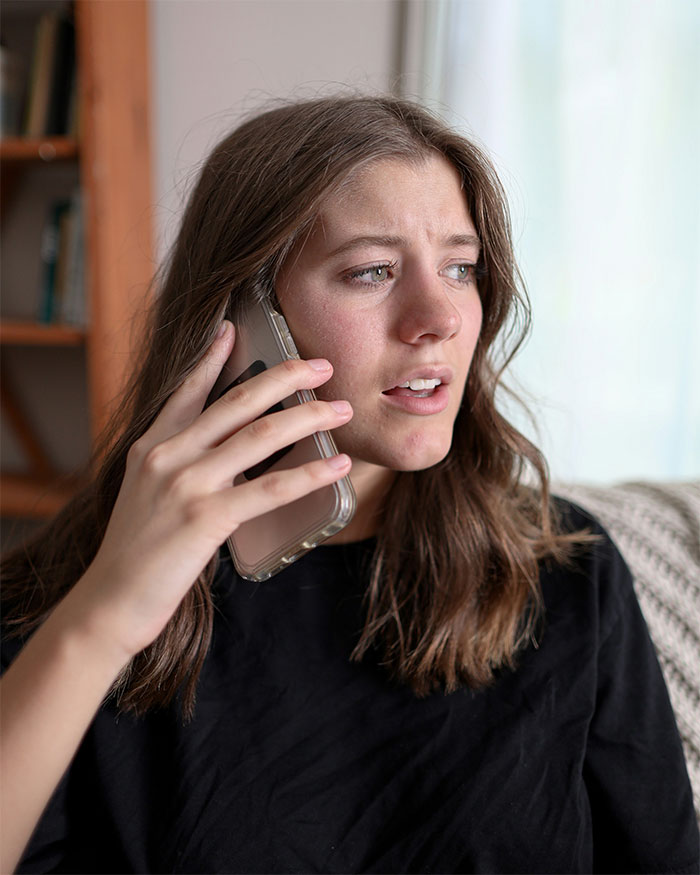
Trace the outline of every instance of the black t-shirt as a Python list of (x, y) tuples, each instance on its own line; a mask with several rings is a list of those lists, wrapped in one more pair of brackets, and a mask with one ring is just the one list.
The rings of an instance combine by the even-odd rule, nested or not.
[[(184, 726), (175, 709), (161, 709), (142, 719), (117, 714), (113, 704), (102, 707), (39, 825), (19, 872), (349, 873), (470, 872), (695, 872), (698, 868), (698, 833), (680, 742), (661, 673), (623, 561), (607, 537), (577, 561), (575, 570), (544, 566), (541, 574), (547, 622), (540, 644), (523, 652), (516, 671), (503, 671), (494, 686), (479, 692), (435, 693), (423, 699), (388, 681), (383, 669), (370, 659), (359, 664), (348, 661), (363, 621), (364, 565), (373, 543), (318, 548), (267, 583), (257, 584), (238, 579), (224, 553), (215, 588), (217, 608), (213, 641), (199, 683), (195, 718)], [(585, 527), (591, 520), (571, 509), (571, 525)]]

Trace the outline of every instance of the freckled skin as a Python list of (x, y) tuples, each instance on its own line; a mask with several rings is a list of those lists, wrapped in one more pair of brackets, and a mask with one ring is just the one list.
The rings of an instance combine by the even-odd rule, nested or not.
[[(278, 280), (277, 296), (302, 357), (327, 357), (334, 366), (333, 378), (316, 392), (321, 399), (347, 399), (355, 411), (351, 422), (333, 432), (339, 448), (353, 458), (353, 483), (376, 480), (394, 471), (420, 470), (438, 463), (449, 452), (453, 428), (481, 325), (482, 313), (476, 282), (462, 279), (459, 265), (476, 263), (479, 245), (455, 242), (455, 236), (476, 235), (455, 168), (438, 155), (415, 165), (396, 160), (381, 160), (369, 165), (347, 186), (324, 202), (319, 221), (299, 253), (291, 259)], [(381, 393), (425, 365), (449, 366), (453, 373), (446, 410), (423, 417), (392, 407)], [(335, 251), (357, 237), (393, 238), (361, 243), (336, 255)]]

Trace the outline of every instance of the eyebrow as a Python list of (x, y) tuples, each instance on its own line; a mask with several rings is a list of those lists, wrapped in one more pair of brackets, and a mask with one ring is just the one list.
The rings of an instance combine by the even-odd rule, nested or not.
[[(393, 247), (406, 247), (410, 244), (405, 238), (398, 236), (374, 235), (364, 235), (349, 239), (329, 253), (328, 257), (333, 257), (361, 246), (371, 245)], [(481, 245), (479, 238), (474, 235), (466, 234), (456, 234), (449, 236), (442, 241), (445, 246), (471, 246), (480, 251)]]

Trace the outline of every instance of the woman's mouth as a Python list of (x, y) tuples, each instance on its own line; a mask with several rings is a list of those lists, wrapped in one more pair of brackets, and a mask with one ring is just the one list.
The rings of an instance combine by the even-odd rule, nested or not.
[(382, 393), (385, 403), (397, 411), (422, 416), (428, 416), (441, 413), (448, 407), (450, 396), (450, 387), (439, 379), (418, 379), (409, 381), (408, 386), (404, 383)]
[(434, 394), (435, 389), (443, 382), (438, 378), (416, 378), (405, 382), (389, 390), (383, 391), (383, 395), (399, 396), (419, 398), (429, 397)]

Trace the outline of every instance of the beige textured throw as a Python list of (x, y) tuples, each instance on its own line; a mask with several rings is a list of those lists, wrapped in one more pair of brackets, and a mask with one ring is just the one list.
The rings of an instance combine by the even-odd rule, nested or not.
[(682, 739), (694, 795), (696, 811), (700, 819), (700, 482), (659, 483), (641, 482), (606, 487), (556, 484), (552, 491), (586, 509), (602, 523), (618, 546), (634, 577), (637, 594), (662, 666)]

